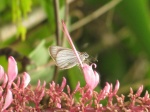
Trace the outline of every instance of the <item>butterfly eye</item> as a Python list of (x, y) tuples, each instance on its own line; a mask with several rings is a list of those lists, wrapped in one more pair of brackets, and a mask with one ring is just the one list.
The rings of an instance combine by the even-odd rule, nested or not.
[(84, 57), (87, 58), (90, 56), (85, 52), (84, 53)]

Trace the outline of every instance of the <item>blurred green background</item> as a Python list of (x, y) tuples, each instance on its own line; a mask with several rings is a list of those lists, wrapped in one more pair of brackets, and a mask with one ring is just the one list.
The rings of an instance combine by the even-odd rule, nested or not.
[[(15, 58), (18, 64), (19, 74), (26, 70), (31, 75), (31, 84), (36, 85), (39, 79), (48, 83), (54, 80), (58, 83), (60, 83), (63, 76), (67, 78), (67, 83), (74, 89), (78, 81), (81, 81), (81, 86), (85, 85), (84, 77), (80, 69), (77, 66), (68, 70), (59, 70), (55, 68), (54, 61), (49, 57), (48, 47), (52, 45), (62, 45), (66, 47), (70, 47), (62, 32), (61, 20), (64, 20), (68, 27), (71, 36), (77, 49), (82, 52), (87, 52), (92, 57), (98, 59), (96, 70), (100, 73), (100, 83), (97, 88), (97, 90), (104, 86), (106, 81), (107, 82), (115, 84), (116, 80), (120, 81), (121, 85), (119, 93), (127, 93), (131, 86), (135, 91), (140, 85), (144, 85), (145, 89), (150, 89), (150, 65), (149, 61), (150, 55), (150, 0), (57, 0), (59, 1), (51, 0), (0, 0), (0, 63), (5, 69), (7, 72), (7, 58), (11, 55)], [(59, 75), (54, 77), (54, 73)]]

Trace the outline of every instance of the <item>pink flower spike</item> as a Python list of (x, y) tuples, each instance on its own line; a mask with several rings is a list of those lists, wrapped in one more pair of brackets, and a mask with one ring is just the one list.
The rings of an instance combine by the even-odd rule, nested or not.
[(95, 71), (93, 71), (92, 67), (93, 65), (96, 66), (95, 64), (90, 65), (92, 66), (90, 66), (84, 63), (83, 65), (83, 69), (82, 67), (84, 75), (86, 83), (87, 83), (88, 87), (92, 90), (96, 87), (99, 82), (99, 74)]
[(36, 87), (38, 89), (39, 88), (41, 84), (40, 80), (39, 79)]
[(27, 86), (29, 83), (31, 79), (29, 74), (25, 72), (24, 71), (23, 76), (22, 86), (23, 88), (27, 87)]
[(116, 83), (113, 93), (114, 95), (118, 92), (120, 85), (119, 81), (117, 79)]
[(105, 99), (106, 95), (107, 97), (110, 91), (110, 85), (107, 81), (106, 84), (104, 88), (103, 87), (103, 91), (102, 89), (98, 97), (98, 101), (103, 100), (101, 99)]
[(78, 82), (75, 89), (74, 90), (74, 94), (80, 87), (80, 82), (78, 80)]
[(78, 53), (77, 52), (77, 51), (73, 43), (69, 33), (65, 24), (63, 20), (62, 22), (63, 28), (63, 30), (67, 37), (72, 48), (75, 54), (76, 55), (79, 62), (81, 66), (82, 68), (83, 66), (83, 65)]
[(45, 88), (46, 84), (46, 82), (44, 80), (42, 87), (43, 88)]
[(110, 84), (107, 82), (106, 81), (106, 85), (103, 90), (106, 90), (104, 91), (108, 94), (110, 91)]
[(135, 97), (139, 97), (141, 94), (143, 90), (143, 86), (144, 85), (140, 86), (135, 95), (137, 96)]
[(61, 91), (63, 91), (63, 90), (66, 85), (66, 80), (63, 76), (63, 80), (60, 88), (61, 88)]
[(12, 94), (12, 93), (8, 88), (7, 92), (4, 105), (2, 109), (3, 112), (11, 103), (13, 99)]
[(145, 102), (148, 98), (149, 100), (149, 94), (147, 90), (143, 98)]
[(4, 74), (4, 70), (2, 66), (0, 64), (0, 80), (1, 80)]
[(8, 82), (9, 80), (8, 89), (10, 87), (12, 83), (15, 79), (17, 77), (18, 71), (17, 64), (15, 60), (11, 55), (8, 59)]

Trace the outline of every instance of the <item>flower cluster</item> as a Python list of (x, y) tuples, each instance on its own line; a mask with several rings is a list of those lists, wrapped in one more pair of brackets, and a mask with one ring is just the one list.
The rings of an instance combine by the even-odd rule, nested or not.
[[(64, 77), (61, 85), (56, 84), (54, 81), (49, 84), (49, 88), (45, 88), (46, 84), (45, 81), (41, 86), (41, 82), (39, 80), (35, 89), (31, 88), (29, 84), (30, 80), (30, 76), (25, 72), (24, 72), (22, 77), (17, 76), (18, 73), (17, 66), (16, 62), (13, 57), (9, 57), (8, 62), (8, 71), (9, 72), (5, 73), (3, 68), (4, 67), (0, 66), (0, 78), (1, 82), (0, 87), (0, 111), (2, 112), (19, 111), (30, 112), (28, 111), (35, 112), (39, 112), (43, 111), (50, 112), (80, 112), (78, 111), (87, 112), (96, 112), (94, 111), (100, 112), (104, 111), (117, 112), (125, 111), (126, 112), (135, 112), (133, 111), (142, 112), (146, 112), (150, 111), (150, 100), (148, 90), (143, 97), (140, 97), (140, 96), (143, 90), (143, 86), (140, 87), (134, 95), (132, 88), (130, 88), (130, 92), (128, 96), (129, 101), (125, 101), (125, 95), (120, 95), (122, 96), (116, 95), (120, 85), (118, 80), (115, 86), (113, 89), (113, 85), (106, 82), (106, 84), (104, 88), (99, 92), (89, 89), (89, 86), (87, 85), (84, 87), (80, 87), (80, 83), (78, 81), (76, 88), (71, 93), (71, 88), (67, 85), (66, 87), (66, 80)], [(81, 94), (78, 100), (76, 100), (74, 96), (77, 94)], [(104, 101), (104, 100), (108, 102), (104, 106), (102, 102)], [(65, 87), (67, 88), (67, 92), (63, 92)]]

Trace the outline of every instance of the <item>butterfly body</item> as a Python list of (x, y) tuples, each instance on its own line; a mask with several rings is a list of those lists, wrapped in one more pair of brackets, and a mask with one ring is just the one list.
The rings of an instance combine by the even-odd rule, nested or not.
[[(74, 66), (79, 65), (79, 63), (77, 57), (72, 49), (62, 47), (58, 46), (50, 46), (49, 48), (50, 54), (53, 59), (58, 67), (61, 69), (68, 69), (74, 67)], [(80, 58), (83, 63), (89, 56), (88, 54), (84, 52), (85, 53), (78, 52)]]

